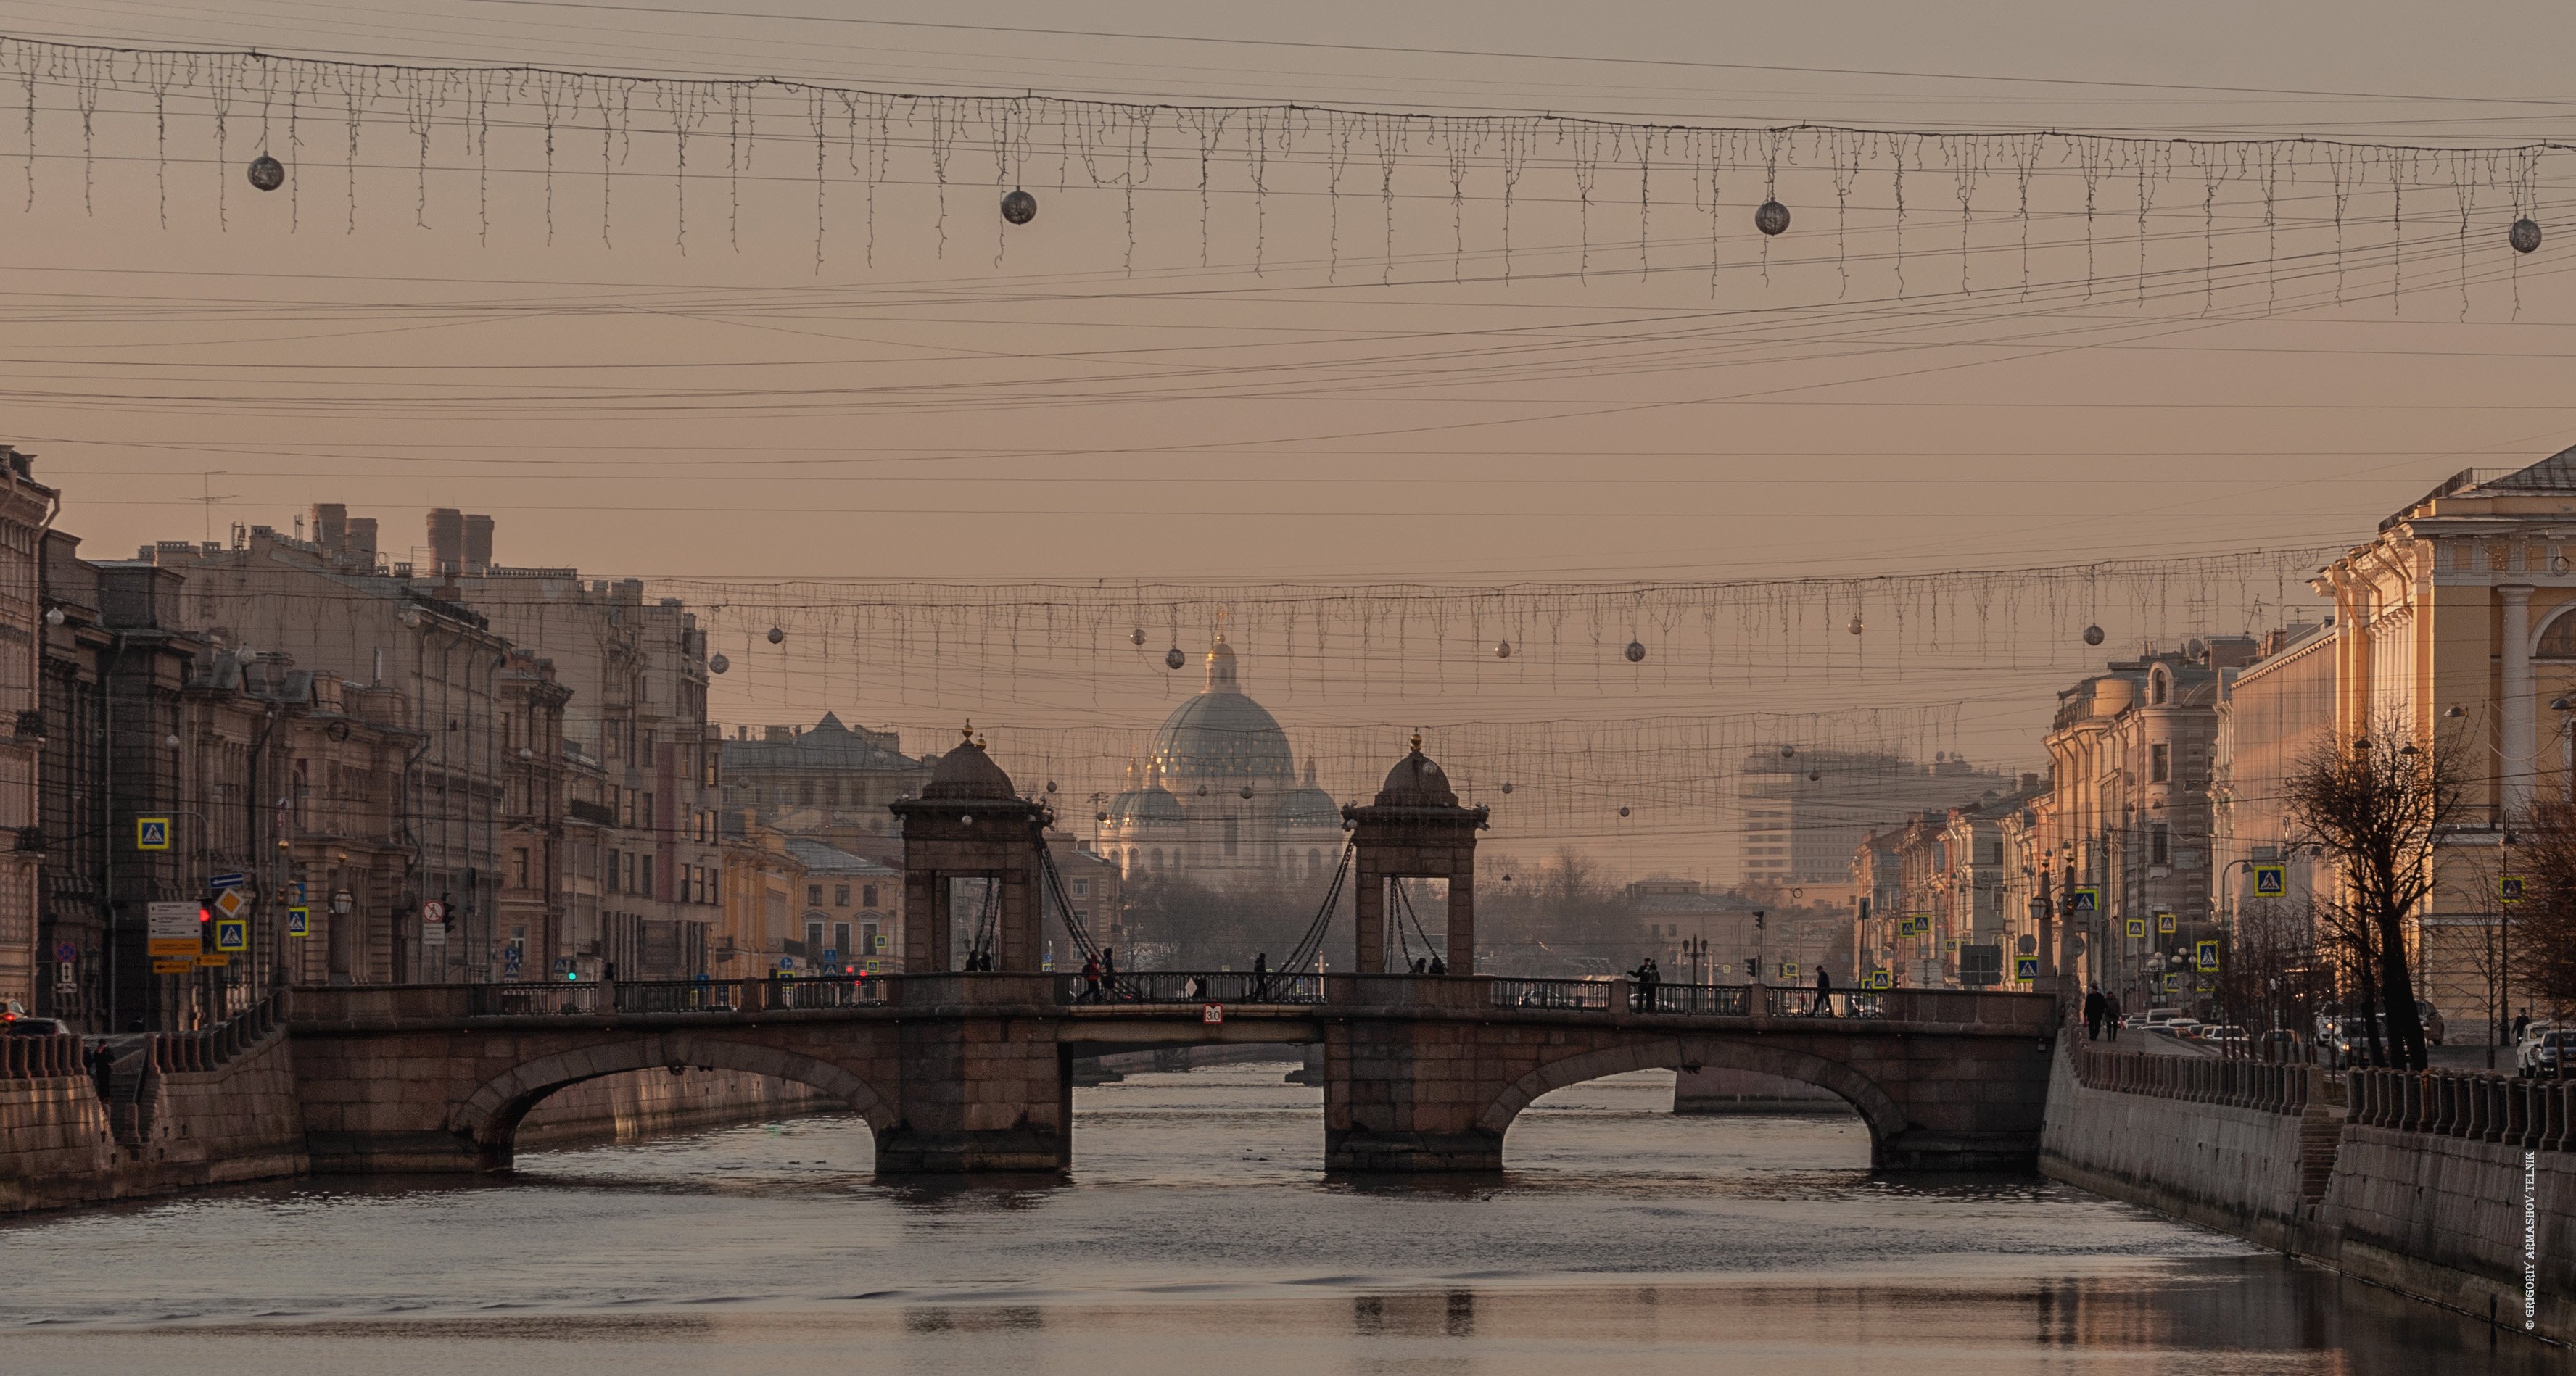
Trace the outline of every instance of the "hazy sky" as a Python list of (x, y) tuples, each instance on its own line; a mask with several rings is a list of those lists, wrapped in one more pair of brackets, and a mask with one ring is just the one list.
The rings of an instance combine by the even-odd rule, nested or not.
[[(2031, 297), (1989, 182), (1966, 294), (1947, 184), (1914, 187), (1900, 299), (1892, 186), (1861, 178), (1838, 245), (1822, 172), (1783, 183), (1800, 220), (1766, 260), (1747, 224), (1760, 169), (1724, 179), (1713, 240), (1688, 172), (1665, 170), (1641, 232), (1636, 179), (1604, 181), (1589, 212), (1533, 181), (1516, 214), (1512, 281), (1500, 281), (1498, 183), (1481, 162), (1453, 206), (1426, 154), (1387, 232), (1370, 166), (1328, 198), (1318, 167), (1283, 165), (1264, 197), (1229, 163), (1204, 202), (1176, 146), (1144, 194), (1054, 189), (1052, 164), (1031, 174), (1043, 212), (1000, 256), (991, 153), (961, 148), (945, 212), (925, 175), (894, 174), (873, 205), (836, 169), (819, 263), (811, 160), (794, 111), (767, 110), (749, 180), (724, 181), (725, 139), (693, 144), (687, 244), (678, 243), (668, 137), (639, 132), (604, 182), (596, 142), (558, 149), (549, 231), (539, 135), (507, 129), (479, 154), (445, 123), (419, 173), (397, 108), (373, 124), (352, 193), (334, 115), (302, 109), (291, 195), (259, 196), (239, 179), (262, 122), (236, 104), (219, 167), (204, 110), (179, 100), (160, 140), (147, 100), (108, 101), (85, 161), (77, 110), (50, 88), (26, 167), (18, 117), (0, 117), (10, 419), (94, 557), (291, 518), (318, 499), (378, 515), (397, 558), (418, 542), (426, 505), (493, 512), (503, 562), (695, 577), (1339, 579), (1714, 576), (1988, 567), (2361, 540), (2384, 514), (2460, 467), (2520, 465), (2576, 440), (2576, 396), (2563, 385), (2576, 303), (2549, 247), (2520, 263), (2499, 247), (2510, 207), (2410, 204), (2408, 290), (2391, 298), (2382, 228), (2354, 224), (2340, 278), (2313, 235), (2267, 287), (2259, 206), (2243, 195), (2217, 209), (2218, 261), (2259, 265), (2204, 299), (2197, 187), (2165, 191), (2152, 239), (2158, 291), (2136, 300), (2129, 191), (2109, 187), (2088, 249), (2074, 181), (2061, 166), (2041, 179)], [(2553, 137), (2576, 101), (2555, 96), (2576, 13), (2545, 5), (1470, 4), (650, 3), (0, 1), (0, 33), (401, 61), (545, 64), (632, 74), (781, 76), (882, 89), (1613, 115), (1682, 121), (2514, 141)], [(2046, 700), (1995, 706), (1987, 724), (2033, 744)], [(1155, 42), (1113, 32), (1341, 45)], [(2312, 167), (2295, 188), (2306, 214), (2329, 192)], [(2554, 179), (2534, 188), (2544, 219), (2568, 199)], [(761, 709), (779, 716), (821, 705), (819, 692)]]

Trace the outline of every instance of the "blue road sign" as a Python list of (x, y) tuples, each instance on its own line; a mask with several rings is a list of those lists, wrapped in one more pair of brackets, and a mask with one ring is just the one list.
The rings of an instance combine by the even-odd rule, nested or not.
[(219, 890), (245, 887), (246, 883), (246, 876), (240, 873), (223, 873), (210, 876), (207, 882), (210, 889)]
[(239, 953), (247, 950), (247, 919), (227, 918), (215, 922), (215, 950), (224, 953)]

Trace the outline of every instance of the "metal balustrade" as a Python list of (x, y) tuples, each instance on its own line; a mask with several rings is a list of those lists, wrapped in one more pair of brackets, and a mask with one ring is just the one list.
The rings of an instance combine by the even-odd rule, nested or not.
[(1490, 983), (1489, 1002), (1496, 1007), (1517, 1009), (1608, 1012), (1611, 1006), (1613, 983), (1599, 980), (1494, 978)]
[(471, 985), (465, 989), (467, 1016), (596, 1016), (608, 1014), (732, 1013), (813, 1010), (881, 1006), (888, 1001), (886, 979), (837, 976), (708, 981), (525, 982)]
[(1324, 977), (1319, 974), (1241, 971), (1191, 972), (1153, 971), (1149, 972), (1122, 972), (1094, 983), (1077, 974), (1066, 976), (1058, 982), (1064, 1002), (1073, 1004), (1108, 1003), (1127, 1005), (1196, 1005), (1208, 1003), (1255, 1005), (1319, 1005), (1326, 1001)]

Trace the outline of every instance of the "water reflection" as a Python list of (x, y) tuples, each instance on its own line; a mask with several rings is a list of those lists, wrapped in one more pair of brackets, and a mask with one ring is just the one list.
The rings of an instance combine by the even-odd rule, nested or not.
[(1892, 1365), (1906, 1376), (2000, 1376), (2088, 1368), (2304, 1376), (2559, 1370), (2555, 1355), (2437, 1310), (2036, 1178), (1879, 1179), (1866, 1174), (1866, 1137), (1835, 1119), (1672, 1118), (1668, 1077), (1632, 1076), (1560, 1092), (1522, 1115), (1501, 1178), (1326, 1182), (1316, 1092), (1278, 1083), (1284, 1065), (1145, 1077), (1079, 1093), (1074, 1178), (875, 1181), (864, 1122), (815, 1118), (636, 1146), (527, 1153), (514, 1180), (339, 1180), (250, 1187), (0, 1225), (0, 1246), (20, 1283), (0, 1290), (0, 1370), (74, 1373), (476, 1372), (541, 1361), (549, 1376), (622, 1376), (682, 1368), (779, 1376), (862, 1370), (1252, 1376), (1256, 1373), (1679, 1372), (1780, 1376), (1785, 1368)]

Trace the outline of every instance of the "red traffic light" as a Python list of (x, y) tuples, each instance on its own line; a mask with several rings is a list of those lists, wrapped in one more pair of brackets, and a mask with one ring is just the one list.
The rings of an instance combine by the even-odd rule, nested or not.
[(202, 924), (211, 923), (211, 912), (209, 907), (201, 905), (199, 911), (199, 919)]

